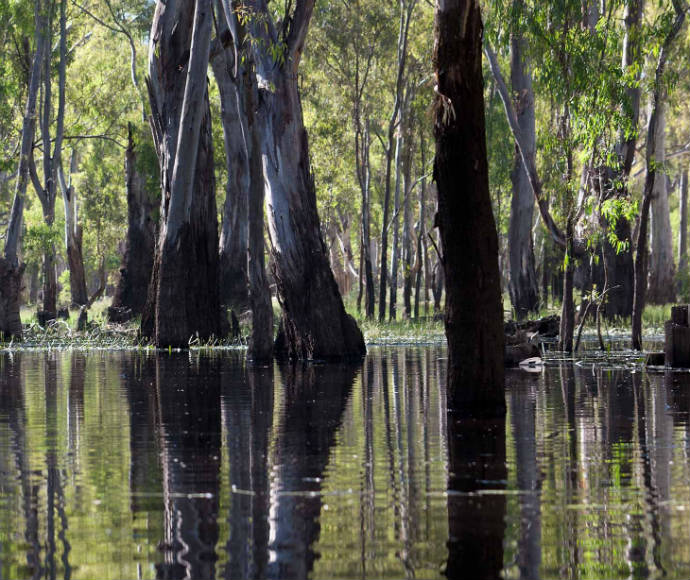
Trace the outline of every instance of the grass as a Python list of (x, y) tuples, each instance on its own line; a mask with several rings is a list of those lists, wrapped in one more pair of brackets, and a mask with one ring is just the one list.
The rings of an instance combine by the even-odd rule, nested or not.
[[(36, 307), (22, 307), (21, 317), (26, 329), (23, 343), (5, 343), (4, 348), (108, 348), (112, 349), (135, 348), (150, 348), (138, 338), (139, 319), (123, 324), (107, 324), (106, 311), (111, 299), (106, 297), (96, 302), (89, 311), (89, 328), (84, 331), (76, 331), (78, 310), (71, 310), (69, 320), (59, 320), (45, 328), (39, 326), (36, 319)], [(380, 323), (376, 320), (367, 320), (361, 312), (357, 312), (354, 299), (350, 298), (346, 303), (346, 309), (356, 320), (368, 345), (440, 344), (445, 341), (443, 319), (426, 316), (417, 319), (388, 321)], [(663, 333), (664, 322), (670, 318), (670, 305), (648, 305), (643, 314), (643, 331), (645, 336), (657, 336)], [(250, 316), (240, 316), (240, 323), (243, 340), (239, 342), (215, 339), (203, 344), (192, 340), (189, 345), (195, 348), (218, 347), (237, 347), (245, 345), (250, 329)], [(602, 331), (605, 336), (616, 338), (630, 336), (630, 319), (617, 319), (602, 323)], [(560, 304), (552, 304), (540, 310), (534, 319), (554, 314), (560, 314)], [(280, 318), (280, 305), (274, 300), (274, 311), (276, 326)], [(586, 335), (597, 332), (592, 320), (585, 327)], [(505, 311), (505, 319), (511, 318), (511, 311)], [(510, 305), (509, 298), (504, 296), (504, 305)], [(426, 312), (425, 305), (421, 304), (420, 311)]]

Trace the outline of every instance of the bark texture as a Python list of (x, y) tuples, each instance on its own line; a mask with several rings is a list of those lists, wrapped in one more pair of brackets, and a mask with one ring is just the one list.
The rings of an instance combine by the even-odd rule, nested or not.
[(261, 15), (261, 26), (254, 22), (253, 34), (264, 41), (254, 43), (258, 77), (263, 81), (259, 85), (259, 105), (257, 119), (261, 133), (266, 202), (273, 261), (273, 273), (283, 311), (284, 347), (276, 348), (276, 355), (296, 359), (343, 359), (363, 356), (366, 351), (362, 334), (353, 318), (346, 312), (329, 264), (327, 250), (322, 237), (316, 205), (315, 187), (310, 166), (307, 135), (304, 126), (298, 86), (297, 70), (314, 4), (314, 0), (303, 0), (296, 3), (284, 46), (286, 52), (280, 62), (275, 62), (268, 47), (277, 45), (277, 33), (265, 1), (253, 2), (254, 7)]
[(220, 334), (220, 306), (218, 293), (218, 241), (210, 112), (208, 98), (206, 72), (209, 57), (212, 14), (210, 2), (182, 0), (168, 3), (158, 2), (151, 33), (152, 42), (149, 57), (149, 88), (152, 112), (151, 123), (161, 169), (162, 194), (161, 223), (152, 278), (142, 324), (142, 334), (155, 342), (158, 347), (187, 347), (193, 335), (203, 340)]
[(448, 407), (454, 411), (462, 413), (503, 414), (505, 410), (503, 353), (504, 347), (503, 316), (498, 265), (498, 241), (489, 193), (484, 111), (481, 44), (482, 40), (482, 25), (479, 4), (476, 0), (439, 0), (436, 5), (434, 63), (437, 87), (434, 122), (436, 145), (434, 176), (438, 190), (438, 209), (437, 220), (440, 231), (446, 290), (446, 333), (448, 340)]
[[(126, 318), (142, 314), (146, 303), (146, 293), (144, 289), (148, 288), (152, 273), (155, 249), (155, 232), (156, 228), (155, 211), (155, 204), (144, 188), (143, 180), (137, 169), (137, 157), (132, 131), (130, 130), (128, 147), (125, 153), (125, 166), (128, 218), (128, 225), (125, 249), (120, 270), (120, 276), (112, 303), (113, 310), (109, 310), (109, 318), (113, 318), (115, 314), (128, 311)], [(121, 320), (123, 316), (117, 316)]]
[[(247, 142), (248, 136), (241, 91), (241, 68), (235, 72), (235, 44), (233, 43), (211, 60), (214, 75), (218, 84), (221, 101), (221, 116), (227, 173), (226, 192), (220, 238), (219, 262), (221, 302), (225, 305), (240, 310), (249, 306), (247, 261), (248, 241), (248, 195), (250, 184), (248, 152)], [(229, 34), (228, 26), (218, 18), (219, 30)]]
[[(518, 319), (523, 319), (531, 312), (537, 311), (539, 304), (538, 286), (536, 274), (532, 232), (534, 199), (528, 177), (519, 151), (516, 146), (514, 165), (511, 175), (513, 189), (508, 238), (510, 275), (509, 290), (512, 304)], [(516, 33), (511, 39), (511, 79), (518, 125), (521, 129), (528, 155), (533, 156), (536, 152), (536, 138), (534, 97), (531, 78), (523, 52), (525, 43), (520, 35)]]
[(654, 181), (651, 203), (651, 242), (649, 258), (648, 301), (653, 304), (667, 304), (675, 301), (675, 269), (673, 251), (672, 231), (670, 221), (669, 194), (667, 186), (667, 175), (664, 167), (665, 159), (666, 101), (662, 92), (662, 102), (659, 107), (656, 125), (656, 163), (658, 167)]
[(679, 207), (680, 219), (678, 241), (678, 279), (677, 283), (679, 295), (687, 291), (688, 278), (690, 274), (688, 271), (688, 251), (687, 247), (688, 225), (688, 171), (686, 166), (681, 172), (679, 189), (680, 193)]

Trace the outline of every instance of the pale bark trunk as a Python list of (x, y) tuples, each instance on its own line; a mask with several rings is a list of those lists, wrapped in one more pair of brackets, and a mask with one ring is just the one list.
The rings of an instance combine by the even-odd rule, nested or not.
[[(414, 318), (419, 318), (419, 312), (420, 298), (423, 299), (426, 314), (428, 314), (428, 300), (429, 280), (426, 232), (426, 201), (427, 179), (423, 175), (420, 187), (419, 202), (419, 221), (417, 231), (417, 260), (415, 285)], [(421, 172), (426, 171), (426, 157), (424, 133), (422, 133), (420, 140)]]
[(364, 278), (365, 286), (365, 315), (368, 320), (372, 320), (375, 315), (375, 297), (374, 276), (372, 263), (370, 227), (370, 188), (371, 184), (370, 149), (370, 142), (369, 119), (366, 119), (362, 143), (362, 182), (361, 186), (362, 198), (362, 253), (364, 264), (360, 266), (360, 279)]
[(401, 171), (401, 163), (403, 140), (399, 134), (396, 138), (395, 153), (395, 179), (394, 202), (394, 210), (393, 217), (391, 221), (392, 235), (391, 269), (389, 282), (390, 286), (389, 307), (389, 320), (394, 321), (397, 316), (397, 298), (399, 255), (399, 245), (400, 229), (399, 225), (400, 217), (400, 192), (402, 184)]
[(273, 354), (273, 311), (268, 280), (265, 269), (264, 246), (264, 183), (261, 150), (261, 139), (255, 117), (255, 113), (258, 103), (258, 89), (255, 77), (252, 72), (253, 62), (251, 55), (247, 55), (248, 60), (247, 67), (243, 72), (246, 101), (246, 115), (249, 139), (247, 152), (249, 160), (249, 169), (250, 181), (248, 211), (249, 224), (248, 257), (249, 295), (252, 312), (252, 328), (247, 355), (248, 359), (258, 362), (270, 360)]
[(220, 94), (226, 168), (228, 173), (221, 231), (219, 264), (220, 274), (220, 293), (222, 303), (235, 309), (243, 309), (249, 304), (247, 262), (248, 240), (248, 199), (250, 184), (248, 149), (247, 141), (249, 137), (246, 125), (246, 113), (241, 102), (239, 72), (234, 76), (234, 47), (224, 49), (222, 53), (212, 60), (212, 67), (219, 89)]
[(381, 240), (379, 302), (379, 321), (383, 322), (385, 318), (386, 294), (388, 270), (387, 260), (388, 256), (388, 228), (390, 205), (391, 184), (395, 130), (399, 122), (399, 113), (402, 105), (403, 91), (403, 83), (406, 66), (409, 27), (414, 9), (416, 4), (416, 0), (400, 0), (400, 15), (397, 54), (397, 73), (395, 89), (395, 99), (393, 109), (388, 122), (387, 134), (385, 186)]
[[(519, 151), (516, 146), (514, 165), (511, 175), (513, 190), (508, 238), (510, 274), (509, 292), (517, 318), (521, 319), (538, 310), (539, 302), (532, 233), (534, 198), (526, 171)], [(511, 82), (516, 101), (515, 108), (518, 123), (522, 132), (526, 154), (532, 157), (536, 152), (535, 104), (530, 73), (523, 53), (525, 46), (524, 40), (518, 33), (511, 38)]]
[(24, 265), (19, 263), (18, 253), (26, 191), (29, 179), (29, 166), (36, 124), (36, 109), (44, 48), (47, 43), (43, 8), (40, 0), (35, 1), (35, 50), (32, 63), (27, 98), (22, 127), (20, 155), (15, 193), (8, 227), (3, 256), (0, 260), (0, 334), (5, 338), (22, 338), (22, 326), (20, 316), (20, 303)]
[(220, 310), (218, 280), (218, 242), (211, 125), (206, 76), (209, 57), (212, 16), (211, 4), (206, 0), (181, 0), (175, 3), (157, 3), (151, 35), (152, 40), (149, 56), (149, 85), (152, 113), (152, 129), (160, 164), (162, 188), (161, 227), (149, 296), (142, 323), (142, 334), (160, 347), (187, 347), (191, 338), (196, 335), (203, 340), (220, 334)]
[(62, 192), (65, 217), (65, 240), (70, 276), (70, 286), (72, 305), (79, 306), (87, 304), (88, 300), (82, 250), (82, 228), (78, 223), (78, 216), (76, 192), (71, 182), (71, 174), (76, 171), (76, 155), (73, 150), (71, 157), (70, 166), (70, 179), (69, 184), (65, 178), (62, 163), (58, 168), (59, 181)]
[(261, 132), (266, 201), (273, 260), (273, 273), (283, 311), (283, 330), (276, 345), (276, 354), (295, 359), (342, 359), (362, 356), (366, 352), (363, 337), (353, 318), (347, 314), (330, 268), (317, 214), (315, 188), (310, 166), (307, 136), (304, 127), (298, 85), (297, 70), (314, 4), (314, 0), (303, 0), (296, 3), (284, 48), (286, 52), (280, 63), (275, 63), (268, 48), (276, 45), (277, 35), (268, 7), (263, 1), (252, 2), (254, 9), (259, 11), (262, 22), (260, 26), (254, 21), (252, 33), (262, 41), (253, 43), (256, 56), (257, 74), (261, 79), (260, 102), (257, 119)]
[(673, 256), (672, 229), (671, 231), (669, 200), (667, 186), (667, 177), (664, 166), (665, 160), (665, 153), (666, 107), (664, 95), (662, 95), (662, 101), (659, 106), (656, 127), (656, 154), (655, 161), (658, 168), (655, 177), (650, 209), (651, 213), (651, 239), (649, 259), (649, 272), (647, 296), (648, 301), (653, 304), (663, 304), (675, 302), (675, 270)]
[(639, 228), (634, 267), (634, 295), (632, 317), (632, 348), (636, 350), (642, 350), (642, 314), (646, 301), (647, 275), (647, 235), (649, 213), (657, 172), (656, 160), (659, 153), (656, 140), (657, 132), (656, 128), (658, 116), (663, 105), (662, 95), (663, 89), (663, 78), (669, 51), (673, 42), (680, 31), (685, 18), (685, 10), (678, 0), (673, 0), (673, 4), (676, 15), (672, 27), (667, 34), (659, 52), (655, 73), (654, 88), (652, 96), (652, 108), (648, 123), (646, 149), (646, 166), (647, 170), (639, 220)]
[(689, 276), (688, 269), (688, 252), (687, 248), (688, 226), (688, 170), (685, 166), (681, 171), (679, 188), (680, 192), (679, 210), (680, 218), (678, 241), (678, 288), (679, 292), (683, 291), (683, 287), (687, 287), (687, 282), (683, 283), (683, 281), (688, 280)]
[(411, 228), (411, 197), (413, 184), (412, 181), (412, 158), (413, 154), (411, 121), (408, 117), (405, 130), (403, 161), (403, 189), (404, 193), (403, 206), (402, 251), (403, 283), (403, 298), (404, 318), (409, 320), (412, 316), (412, 251)]
[(128, 147), (125, 153), (125, 171), (128, 217), (128, 227), (124, 253), (120, 269), (120, 276), (108, 314), (110, 321), (123, 321), (143, 313), (146, 302), (146, 291), (152, 276), (155, 248), (155, 237), (156, 223), (154, 217), (156, 207), (148, 192), (145, 190), (143, 180), (137, 169), (137, 156), (132, 129), (130, 126)]

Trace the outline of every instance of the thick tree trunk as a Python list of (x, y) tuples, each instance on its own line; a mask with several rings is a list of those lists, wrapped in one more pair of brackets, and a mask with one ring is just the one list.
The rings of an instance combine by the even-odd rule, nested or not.
[(687, 248), (688, 226), (688, 172), (687, 167), (684, 167), (680, 175), (680, 183), (679, 188), (680, 194), (679, 207), (680, 219), (678, 241), (678, 257), (677, 288), (678, 292), (687, 295), (688, 287), (688, 281), (690, 281), (690, 274), (688, 271), (688, 252)]
[[(539, 297), (534, 254), (532, 232), (534, 198), (526, 171), (519, 151), (516, 146), (514, 165), (511, 175), (513, 190), (508, 238), (510, 274), (509, 294), (518, 319), (523, 319), (531, 312), (537, 312), (539, 305)], [(511, 80), (518, 123), (522, 132), (525, 146), (529, 155), (535, 155), (536, 140), (534, 97), (531, 78), (523, 52), (526, 44), (520, 34), (515, 34), (511, 39)]]
[(250, 179), (248, 212), (249, 224), (248, 255), (249, 295), (252, 313), (252, 329), (250, 337), (247, 358), (257, 362), (271, 360), (273, 352), (273, 312), (269, 285), (265, 270), (264, 247), (264, 184), (261, 151), (261, 141), (255, 117), (255, 113), (258, 102), (258, 88), (256, 84), (256, 77), (252, 74), (253, 62), (249, 54), (248, 62), (243, 73), (244, 90), (246, 98), (246, 114), (249, 140), (247, 149)]
[(269, 48), (276, 44), (277, 34), (267, 7), (263, 2), (253, 3), (261, 12), (262, 26), (254, 25), (253, 34), (265, 41), (255, 43), (257, 73), (262, 80), (257, 120), (261, 129), (266, 201), (273, 260), (273, 273), (283, 311), (284, 344), (276, 345), (276, 355), (296, 359), (313, 359), (336, 360), (363, 356), (366, 351), (362, 334), (353, 318), (347, 314), (330, 267), (317, 213), (315, 189), (310, 167), (307, 135), (304, 126), (298, 86), (297, 70), (314, 4), (313, 0), (305, 0), (296, 4), (285, 46), (286, 53), (280, 63), (274, 62)]
[(656, 159), (657, 169), (651, 201), (651, 244), (649, 258), (648, 292), (647, 297), (648, 301), (653, 304), (667, 304), (675, 301), (675, 272), (669, 202), (667, 186), (667, 176), (664, 170), (665, 154), (666, 105), (664, 101), (659, 105), (656, 128)]
[(437, 218), (440, 231), (446, 287), (446, 333), (448, 341), (448, 408), (457, 413), (505, 414), (503, 353), (504, 333), (498, 262), (498, 241), (489, 192), (484, 111), (482, 67), (482, 26), (479, 2), (475, 0), (443, 0), (436, 3), (434, 62), (437, 86), (434, 126), (436, 149), (434, 171), (439, 203)]
[(137, 169), (137, 159), (133, 135), (130, 127), (128, 148), (125, 153), (125, 171), (128, 215), (128, 227), (124, 253), (120, 270), (120, 276), (109, 312), (110, 320), (123, 320), (143, 313), (146, 302), (146, 293), (152, 274), (155, 249), (155, 238), (156, 222), (154, 218), (155, 204), (144, 188), (143, 180)]
[(250, 183), (247, 139), (250, 139), (246, 125), (246, 112), (241, 100), (239, 82), (234, 75), (234, 59), (233, 48), (226, 48), (222, 53), (212, 60), (212, 67), (219, 89), (221, 101), (221, 116), (223, 131), (226, 167), (228, 173), (220, 239), (220, 252), (219, 261), (221, 302), (234, 309), (245, 309), (249, 304), (248, 275), (247, 269), (248, 234), (248, 199)]
[(208, 100), (206, 73), (209, 57), (212, 13), (210, 2), (182, 0), (178, 4), (158, 2), (151, 33), (152, 43), (149, 58), (149, 85), (152, 113), (152, 129), (161, 167), (162, 197), (161, 225), (148, 301), (142, 321), (142, 334), (155, 342), (158, 347), (187, 347), (194, 334), (203, 340), (220, 334), (220, 310), (218, 280), (218, 242), (210, 110)]

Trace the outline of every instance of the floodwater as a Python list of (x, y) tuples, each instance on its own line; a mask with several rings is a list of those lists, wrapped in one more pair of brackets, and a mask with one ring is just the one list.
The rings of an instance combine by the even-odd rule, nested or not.
[(372, 348), (365, 362), (356, 366), (246, 367), (240, 352), (186, 353), (26, 351), (0, 354), (0, 579), (29, 578), (502, 578), (688, 578), (690, 574), (690, 373), (647, 373), (627, 362), (553, 363), (537, 374), (511, 370), (507, 379), (507, 420), (447, 422), (445, 407), (445, 351), (442, 347)]

